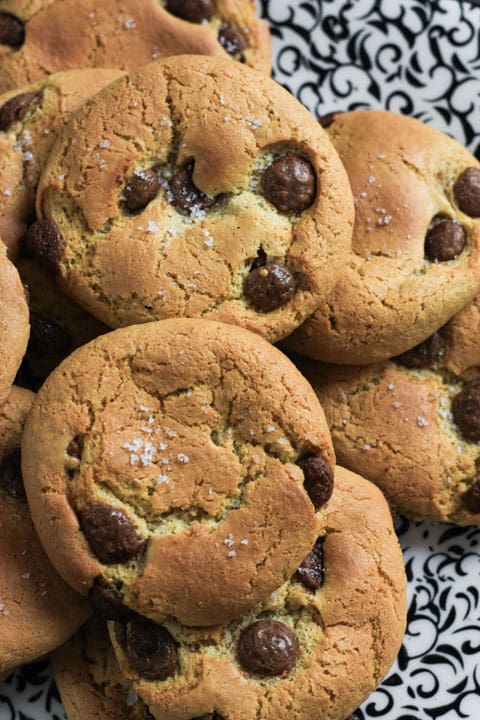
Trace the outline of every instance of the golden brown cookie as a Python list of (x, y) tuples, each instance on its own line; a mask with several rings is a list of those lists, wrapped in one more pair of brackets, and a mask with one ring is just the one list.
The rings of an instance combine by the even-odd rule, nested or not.
[(321, 520), (321, 508), (331, 494), (333, 453), (323, 413), (312, 389), (286, 357), (258, 336), (243, 329), (214, 322), (183, 319), (132, 326), (104, 335), (72, 353), (47, 379), (37, 395), (24, 435), (23, 469), (32, 515), (42, 541), (59, 573), (106, 614), (114, 617), (128, 607), (159, 622), (171, 614), (187, 625), (210, 625), (244, 613), (287, 579), (312, 546)]
[(78, 633), (52, 654), (51, 658), (55, 679), (68, 720), (145, 720), (152, 720), (147, 707), (137, 695), (128, 691), (126, 684), (121, 675), (115, 657), (105, 622), (95, 616), (82, 627)]
[(464, 525), (480, 525), (480, 479), (478, 473), (480, 458), (480, 383), (479, 296), (438, 332), (422, 343), (390, 361), (365, 367), (340, 367), (299, 359), (298, 366), (313, 385), (325, 410), (338, 460), (353, 470), (363, 474), (377, 484), (400, 512), (419, 520), (448, 522)]
[(382, 360), (400, 354), (426, 339), (472, 299), (479, 289), (480, 265), (480, 163), (465, 149), (449, 137), (417, 120), (385, 111), (368, 110), (338, 114), (327, 130), (347, 170), (355, 199), (356, 214), (351, 257), (345, 264), (333, 291), (313, 315), (289, 341), (289, 347), (302, 354), (328, 362), (351, 364), (365, 364)]
[(118, 68), (128, 70), (144, 65), (155, 59), (179, 54), (212, 55), (234, 59), (269, 74), (271, 66), (269, 32), (267, 23), (257, 17), (254, 0), (83, 0), (80, 8), (75, 0), (50, 0), (29, 2), (25, 0), (8, 0), (2, 3), (0, 14), (0, 92), (29, 84), (59, 71), (89, 67)]
[(20, 276), (28, 291), (30, 314), (30, 337), (26, 352), (16, 382), (28, 387), (37, 389), (52, 370), (69, 354), (76, 348), (88, 342), (99, 335), (109, 331), (107, 327), (86, 312), (64, 294), (49, 275), (32, 260), (22, 259), (17, 261), (17, 266)]
[(35, 213), (35, 194), (39, 176), (44, 167), (49, 152), (60, 130), (69, 116), (89, 98), (103, 87), (121, 75), (121, 71), (102, 69), (86, 69), (59, 73), (35, 84), (4, 93), (0, 97), (0, 235), (12, 259), (17, 257), (20, 241)]
[(0, 243), (0, 407), (6, 399), (14, 380), (17, 371), (20, 365), (26, 349), (29, 336), (29, 312), (25, 290), (15, 266), (8, 259), (5, 246)]
[(164, 720), (187, 720), (200, 717), (234, 720), (274, 720), (287, 714), (294, 720), (344, 720), (377, 686), (393, 661), (400, 647), (406, 620), (406, 582), (402, 556), (387, 503), (378, 489), (366, 480), (337, 466), (335, 489), (324, 516), (324, 522), (314, 547), (292, 578), (249, 614), (226, 625), (212, 628), (188, 629), (170, 621), (161, 626), (132, 619), (110, 624), (111, 636), (121, 671), (132, 687), (148, 705), (153, 717)]
[(85, 600), (71, 590), (61, 579), (54, 570), (42, 549), (34, 530), (24, 492), (20, 467), (20, 439), (25, 418), (33, 399), (33, 393), (14, 386), (0, 411), (0, 542), (1, 549), (0, 568), (0, 674), (9, 674), (16, 666), (35, 659), (60, 645), (75, 631), (91, 612)]
[(349, 249), (353, 209), (347, 178), (325, 132), (305, 109), (279, 85), (248, 68), (217, 58), (194, 58), (183, 56), (149, 65), (111, 85), (71, 121), (56, 146), (40, 184), (37, 200), (39, 221), (29, 232), (29, 246), (38, 259), (57, 272), (66, 292), (110, 327), (180, 316), (206, 317), (245, 326), (273, 340), (283, 337), (306, 318), (329, 291)]

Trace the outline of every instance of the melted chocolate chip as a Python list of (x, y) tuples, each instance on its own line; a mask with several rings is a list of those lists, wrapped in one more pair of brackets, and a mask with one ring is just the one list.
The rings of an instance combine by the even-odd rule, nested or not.
[(132, 212), (141, 210), (147, 206), (149, 202), (155, 198), (159, 189), (159, 183), (157, 174), (152, 168), (135, 172), (126, 184), (123, 195), (126, 207)]
[(32, 353), (42, 358), (52, 358), (61, 359), (67, 356), (71, 351), (73, 344), (70, 334), (61, 327), (55, 321), (32, 312), (30, 315), (30, 323), (31, 327), (28, 348), (28, 353)]
[(281, 307), (291, 300), (296, 291), (296, 282), (290, 270), (284, 265), (277, 263), (267, 263), (263, 265), (257, 265), (245, 278), (243, 288), (244, 294), (247, 299), (255, 309), (261, 312), (270, 312)]
[(212, 0), (167, 0), (166, 9), (174, 15), (182, 19), (195, 23), (200, 23), (211, 20), (214, 14), (215, 9)]
[(25, 30), (23, 22), (16, 15), (6, 12), (0, 12), (0, 44), (8, 46), (17, 49), (24, 43), (25, 37)]
[(250, 268), (250, 272), (254, 270), (267, 264), (267, 256), (262, 247), (258, 247), (257, 256), (253, 261)]
[(173, 196), (173, 203), (181, 214), (193, 214), (199, 211), (203, 211), (215, 204), (219, 196), (210, 198), (196, 187), (193, 181), (193, 174), (194, 162), (190, 161), (177, 170), (171, 181), (171, 189)]
[(84, 445), (84, 441), (82, 436), (75, 436), (70, 442), (66, 449), (66, 453), (71, 457), (80, 460), (82, 455)]
[(239, 661), (245, 670), (259, 675), (270, 676), (280, 675), (289, 671), (293, 668), (299, 655), (299, 645), (294, 631), (284, 624), (275, 620), (262, 620), (254, 623), (243, 630), (240, 636), (237, 649)]
[(145, 542), (138, 537), (134, 525), (124, 512), (106, 504), (97, 504), (86, 508), (78, 512), (79, 522), (86, 539), (94, 553), (102, 563), (111, 564), (126, 562), (140, 553), (145, 548)]
[(64, 252), (64, 244), (62, 236), (55, 222), (48, 220), (34, 222), (29, 228), (25, 236), (25, 249), (28, 256), (32, 257), (44, 268), (49, 271), (57, 271)]
[(316, 590), (322, 586), (324, 581), (324, 573), (323, 550), (324, 538), (318, 538), (313, 548), (301, 564), (297, 571), (297, 578), (305, 587), (311, 590)]
[(283, 214), (297, 214), (302, 212), (312, 205), (316, 194), (316, 178), (312, 165), (307, 161), (296, 155), (288, 155), (275, 159), (264, 172), (261, 181), (261, 188), (264, 196), (270, 202)]
[(133, 620), (126, 623), (124, 634), (124, 650), (131, 669), (143, 677), (150, 680), (163, 680), (174, 675), (178, 665), (178, 658), (177, 645), (171, 634), (163, 627), (152, 622), (141, 620)]
[(444, 347), (443, 337), (438, 333), (434, 334), (421, 343), (393, 359), (398, 363), (408, 368), (425, 368), (430, 366), (436, 362), (442, 355)]
[(333, 472), (329, 464), (319, 455), (313, 455), (299, 460), (297, 463), (304, 473), (304, 486), (317, 512), (329, 499), (333, 493), (334, 479)]
[(20, 498), (25, 498), (25, 492), (21, 470), (21, 456), (20, 449), (17, 448), (4, 456), (0, 463), (0, 490), (11, 497)]
[(455, 259), (459, 256), (465, 247), (466, 243), (466, 235), (462, 226), (458, 221), (442, 216), (435, 216), (432, 221), (427, 232), (425, 240), (425, 256), (433, 262), (443, 262)]
[(476, 480), (473, 484), (467, 491), (462, 494), (461, 498), (463, 503), (467, 510), (473, 513), (480, 513), (480, 480)]
[(464, 437), (471, 440), (480, 440), (480, 381), (469, 383), (453, 400), (452, 405), (452, 409), (454, 420)]
[(122, 603), (120, 593), (114, 586), (110, 585), (101, 577), (97, 577), (88, 595), (89, 600), (95, 611), (105, 620), (124, 620), (131, 617), (135, 614)]
[(457, 179), (453, 187), (453, 190), (456, 202), (461, 211), (472, 217), (480, 217), (480, 169), (475, 167), (469, 167), (462, 172)]
[(319, 124), (325, 129), (330, 127), (333, 123), (337, 117), (337, 116), (341, 114), (341, 111), (336, 111), (338, 112), (334, 112), (328, 113), (320, 117), (319, 118)]
[(245, 37), (240, 32), (240, 31), (230, 24), (226, 23), (223, 23), (220, 28), (218, 35), (219, 42), (228, 54), (235, 57), (237, 55), (247, 48), (247, 43)]
[(36, 93), (23, 93), (10, 98), (0, 109), (0, 131), (5, 131), (14, 123), (22, 120), (27, 113), (33, 101), (36, 97)]

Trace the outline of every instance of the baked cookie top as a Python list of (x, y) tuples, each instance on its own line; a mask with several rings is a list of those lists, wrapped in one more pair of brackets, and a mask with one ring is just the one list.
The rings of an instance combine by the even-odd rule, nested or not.
[(59, 73), (32, 85), (4, 93), (0, 97), (0, 236), (7, 246), (10, 258), (16, 258), (20, 241), (35, 214), (35, 193), (40, 173), (43, 169), (49, 152), (61, 127), (65, 124), (68, 117), (90, 97), (103, 87), (121, 75), (120, 71), (104, 69), (86, 69)]
[(155, 59), (184, 53), (229, 57), (269, 74), (271, 66), (269, 29), (266, 22), (258, 18), (254, 0), (83, 0), (80, 9), (76, 0), (49, 0), (43, 1), (7, 0), (2, 3), (0, 14), (0, 62), (2, 69), (0, 80), (0, 92), (31, 83), (59, 71), (88, 67), (118, 68), (128, 70), (144, 65)]
[(323, 516), (324, 523), (314, 546), (293, 577), (250, 613), (226, 625), (213, 628), (188, 629), (169, 621), (161, 626), (132, 619), (110, 624), (111, 636), (121, 671), (132, 687), (148, 705), (153, 716), (167, 720), (187, 720), (200, 717), (235, 720), (272, 720), (277, 718), (344, 720), (375, 688), (389, 668), (399, 650), (404, 631), (406, 614), (406, 581), (401, 552), (386, 502), (379, 490), (366, 480), (337, 466), (335, 472), (335, 489)]
[(52, 153), (37, 196), (38, 224), (32, 228), (30, 244), (39, 259), (57, 272), (68, 294), (111, 327), (179, 316), (207, 317), (244, 326), (274, 340), (287, 334), (315, 309), (332, 287), (337, 269), (345, 260), (350, 244), (353, 206), (345, 172), (325, 132), (299, 102), (277, 84), (244, 66), (217, 58), (182, 56), (151, 64), (109, 86), (71, 120)]
[(50, 375), (38, 393), (23, 438), (23, 469), (32, 515), (43, 544), (61, 575), (108, 615), (126, 606), (159, 622), (171, 614), (187, 625), (211, 625), (244, 613), (286, 580), (314, 543), (321, 518), (321, 508), (331, 494), (333, 453), (322, 410), (311, 388), (288, 359), (261, 338), (243, 329), (214, 322), (183, 319), (131, 326), (100, 337), (74, 352)]
[(20, 365), (26, 349), (30, 331), (29, 320), (29, 312), (25, 289), (14, 265), (7, 257), (6, 247), (0, 242), (0, 407), (6, 399), (14, 380), (17, 371)]
[(464, 525), (480, 525), (480, 481), (478, 473), (480, 458), (480, 382), (479, 301), (478, 297), (435, 334), (417, 346), (389, 361), (365, 367), (340, 367), (299, 359), (298, 366), (313, 385), (324, 408), (339, 461), (377, 483), (397, 509), (404, 514), (419, 520), (448, 522)]
[(20, 466), (20, 439), (25, 419), (34, 397), (32, 392), (14, 386), (0, 411), (0, 542), (2, 550), (0, 568), (0, 674), (8, 673), (20, 664), (33, 660), (62, 644), (75, 631), (91, 612), (88, 603), (63, 582), (54, 570), (43, 550), (35, 533), (25, 497)]
[(54, 676), (68, 720), (95, 720), (102, 718), (106, 720), (152, 720), (147, 707), (138, 696), (130, 692), (120, 673), (110, 640), (106, 622), (95, 615), (71, 638), (51, 655)]
[(480, 162), (454, 140), (417, 120), (385, 111), (370, 110), (337, 114), (327, 130), (347, 170), (354, 195), (356, 213), (351, 256), (342, 269), (333, 292), (289, 342), (290, 347), (300, 353), (329, 362), (351, 364), (364, 364), (380, 361), (399, 354), (423, 341), (470, 301), (479, 289), (480, 247)]

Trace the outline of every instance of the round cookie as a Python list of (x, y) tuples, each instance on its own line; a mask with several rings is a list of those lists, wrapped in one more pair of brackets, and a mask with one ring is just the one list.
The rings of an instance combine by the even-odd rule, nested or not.
[(87, 69), (58, 73), (36, 84), (4, 93), (0, 97), (0, 236), (7, 247), (10, 258), (16, 258), (20, 241), (35, 215), (35, 193), (39, 177), (55, 139), (69, 116), (89, 98), (103, 87), (121, 75), (121, 71), (102, 69)]
[(106, 623), (95, 616), (81, 628), (79, 632), (51, 655), (54, 676), (68, 720), (149, 720), (153, 720), (147, 707), (137, 695), (128, 692), (127, 686), (120, 673), (109, 637)]
[(83, 0), (81, 10), (75, 0), (51, 0), (31, 2), (8, 0), (2, 3), (0, 14), (0, 62), (2, 69), (0, 80), (0, 92), (29, 84), (58, 71), (89, 67), (119, 68), (123, 70), (130, 70), (146, 64), (157, 58), (180, 54), (213, 55), (234, 59), (269, 74), (271, 66), (269, 29), (266, 22), (258, 18), (254, 0)]
[(132, 326), (104, 335), (74, 352), (50, 375), (38, 393), (24, 432), (23, 469), (28, 497), (37, 531), (60, 575), (107, 615), (115, 616), (129, 608), (158, 622), (171, 615), (188, 625), (212, 625), (243, 613), (288, 578), (313, 544), (321, 518), (321, 508), (331, 494), (333, 453), (323, 413), (312, 389), (288, 359), (261, 338), (240, 328), (208, 321), (182, 319)]
[(70, 352), (109, 330), (106, 326), (87, 313), (63, 293), (48, 274), (32, 260), (22, 259), (17, 261), (17, 268), (21, 278), (28, 290), (31, 329), (29, 343), (19, 372), (15, 383), (37, 389), (51, 372)]
[(406, 578), (400, 549), (387, 503), (378, 489), (366, 480), (337, 466), (335, 473), (335, 489), (324, 516), (324, 524), (313, 549), (292, 578), (249, 614), (224, 626), (190, 630), (170, 621), (161, 626), (132, 619), (110, 623), (111, 637), (122, 674), (147, 704), (153, 717), (164, 720), (188, 720), (201, 717), (235, 720), (271, 720), (287, 716), (296, 720), (344, 720), (377, 686), (395, 658), (403, 637), (406, 615)]
[(316, 363), (300, 358), (297, 364), (312, 384), (325, 410), (338, 460), (353, 470), (363, 474), (377, 484), (400, 512), (419, 520), (455, 523), (462, 526), (480, 525), (480, 479), (477, 471), (480, 458), (480, 343), (478, 339), (480, 327), (479, 296), (438, 332), (422, 343), (390, 361), (366, 367), (342, 367)]
[(25, 352), (29, 336), (29, 312), (25, 290), (15, 267), (8, 259), (5, 246), (0, 243), (0, 408), (7, 397)]
[[(370, 110), (338, 114), (328, 128), (328, 133), (347, 170), (355, 199), (356, 215), (350, 260), (344, 264), (333, 291), (312, 316), (288, 341), (288, 346), (297, 352), (323, 361), (343, 364), (366, 364), (383, 360), (401, 353), (421, 342), (440, 327), (473, 298), (479, 288), (480, 256), (480, 164), (470, 153), (449, 137), (417, 120), (385, 111)], [(472, 192), (473, 200), (467, 203)]]
[[(182, 57), (153, 63), (111, 85), (69, 123), (51, 155), (37, 194), (38, 221), (29, 234), (29, 247), (39, 260), (56, 271), (66, 292), (105, 323), (113, 327), (172, 317), (205, 317), (248, 327), (273, 341), (288, 334), (306, 318), (331, 289), (337, 271), (349, 250), (353, 209), (347, 178), (325, 132), (305, 109), (280, 86), (246, 67), (220, 59)], [(91, 147), (101, 148), (99, 161), (91, 163)]]
[(0, 674), (8, 674), (19, 665), (33, 660), (62, 644), (91, 613), (86, 601), (71, 590), (54, 571), (39, 542), (34, 530), (24, 492), (20, 468), (20, 439), (25, 419), (34, 397), (31, 392), (14, 386), (0, 411), (0, 542), (2, 550), (0, 565)]

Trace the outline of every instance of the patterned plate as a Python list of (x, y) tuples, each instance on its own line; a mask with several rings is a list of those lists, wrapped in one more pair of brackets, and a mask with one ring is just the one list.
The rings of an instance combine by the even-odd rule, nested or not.
[[(417, 117), (454, 136), (480, 158), (480, 8), (478, 3), (456, 0), (264, 0), (258, 3), (263, 16), (270, 22), (273, 38), (275, 79), (296, 95), (316, 115), (360, 107), (384, 108)], [(386, 679), (357, 712), (358, 719), (411, 720), (480, 720), (480, 529), (404, 522), (400, 535), (409, 581), (408, 627), (400, 654)], [(54, 685), (47, 660), (41, 660), (15, 673), (0, 689), (0, 720), (64, 720), (65, 716)]]

